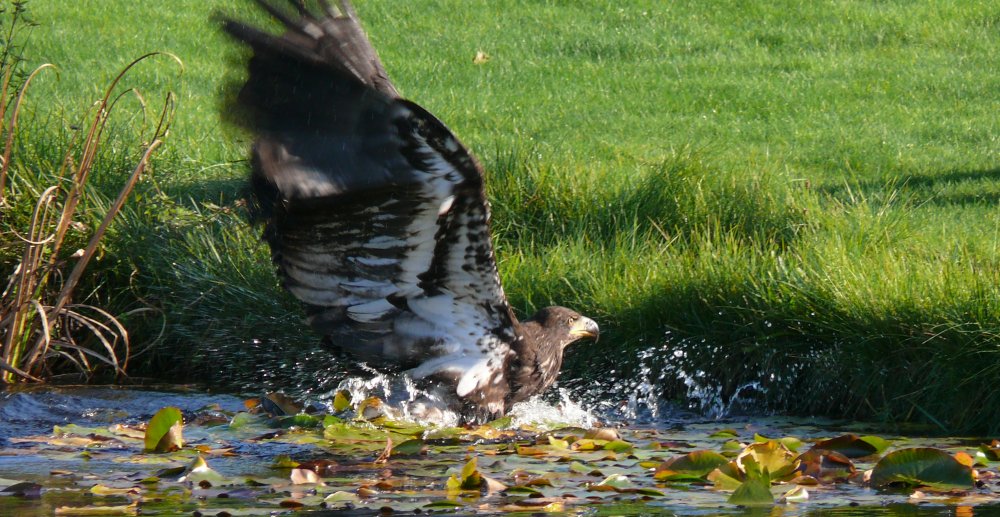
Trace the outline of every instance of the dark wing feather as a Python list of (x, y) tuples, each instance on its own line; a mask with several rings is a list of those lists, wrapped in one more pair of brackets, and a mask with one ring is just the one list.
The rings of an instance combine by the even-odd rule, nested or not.
[[(407, 369), (416, 378), (446, 378), (455, 383), (459, 397), (475, 391), (507, 389), (502, 375), (516, 337), (516, 323), (499, 283), (489, 231), (489, 214), (479, 164), (443, 124), (419, 106), (399, 98), (355, 19), (342, 15), (334, 18), (287, 20), (288, 32), (278, 37), (229, 21), (225, 29), (254, 48), (247, 81), (239, 101), (252, 110), (251, 125), (256, 132), (253, 185), (268, 217), (265, 234), (286, 287), (306, 305), (311, 324), (338, 345), (378, 365), (393, 363)], [(489, 397), (490, 411), (501, 411), (505, 392)]]

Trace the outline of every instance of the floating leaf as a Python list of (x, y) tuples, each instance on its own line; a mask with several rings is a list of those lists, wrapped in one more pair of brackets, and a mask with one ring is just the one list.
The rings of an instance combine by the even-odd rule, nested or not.
[(733, 429), (721, 429), (709, 435), (709, 438), (734, 438), (738, 437), (738, 432)]
[(260, 408), (271, 416), (277, 416), (294, 415), (300, 413), (302, 409), (301, 404), (285, 394), (277, 392), (273, 392), (267, 394), (264, 398), (260, 399)]
[(605, 450), (611, 451), (617, 453), (630, 453), (633, 451), (633, 447), (631, 443), (618, 439), (605, 443), (602, 448)]
[(887, 440), (878, 436), (870, 435), (860, 437), (861, 440), (866, 442), (876, 448), (876, 453), (880, 454), (891, 446), (891, 443)]
[(732, 455), (733, 452), (737, 453), (741, 451), (745, 446), (737, 440), (728, 440), (722, 444), (721, 449), (725, 454)]
[(229, 428), (234, 430), (245, 426), (249, 424), (259, 417), (246, 412), (239, 412), (234, 415), (230, 421)]
[(115, 488), (97, 484), (90, 488), (90, 493), (99, 496), (121, 496), (129, 494), (139, 494), (139, 489), (135, 487), (119, 488)]
[(603, 427), (605, 428), (595, 428), (587, 430), (584, 435), (584, 438), (590, 439), (611, 441), (622, 440), (620, 435), (614, 428)]
[(165, 407), (160, 410), (152, 417), (147, 426), (144, 441), (145, 450), (160, 453), (174, 451), (183, 446), (182, 429), (182, 418), (181, 411), (175, 407)]
[(804, 444), (800, 439), (791, 436), (774, 439), (766, 437), (755, 432), (754, 439), (755, 442), (760, 443), (771, 441), (777, 441), (793, 452), (797, 452), (800, 447)]
[(400, 443), (392, 448), (391, 454), (394, 456), (402, 456), (422, 454), (426, 452), (427, 448), (424, 440), (420, 439), (411, 439)]
[(508, 487), (505, 493), (512, 494), (524, 493), (534, 495), (540, 495), (543, 493), (541, 491), (532, 487), (520, 485), (518, 486)]
[(287, 428), (292, 427), (306, 428), (308, 429), (321, 427), (323, 424), (317, 417), (303, 413), (299, 413), (291, 416), (288, 416), (278, 419), (278, 426)]
[(40, 484), (29, 482), (19, 482), (0, 489), (0, 495), (20, 497), (31, 499), (35, 499), (40, 497), (42, 488)]
[(373, 442), (377, 442), (380, 449), (388, 436), (386, 432), (378, 429), (370, 428), (364, 428), (348, 423), (333, 423), (324, 427), (323, 436), (325, 439), (338, 442), (350, 442), (354, 443)]
[(558, 449), (568, 450), (570, 446), (568, 442), (565, 440), (558, 439), (550, 435), (548, 438), (549, 445)]
[(626, 476), (622, 474), (611, 474), (603, 480), (596, 484), (596, 486), (606, 486), (620, 489), (623, 488), (630, 487), (632, 484), (631, 480)]
[(959, 463), (963, 465), (972, 468), (975, 464), (975, 459), (967, 453), (960, 451), (952, 455)]
[(655, 469), (654, 478), (658, 480), (669, 481), (700, 481), (710, 473), (728, 462), (725, 457), (712, 451), (695, 451), (685, 455), (672, 458), (664, 462)]
[(765, 476), (759, 478), (749, 479), (736, 488), (728, 500), (728, 503), (743, 506), (768, 506), (774, 504), (774, 497), (770, 490), (770, 480)]
[(837, 437), (815, 443), (812, 449), (820, 449), (838, 452), (848, 458), (856, 458), (870, 456), (879, 452), (879, 448), (870, 439), (878, 437), (870, 437), (866, 440), (854, 434), (846, 434)]
[(979, 451), (982, 453), (983, 457), (989, 461), (1000, 461), (1000, 441), (996, 440), (992, 440), (991, 444), (983, 444), (979, 446)]
[(485, 424), (486, 427), (488, 427), (499, 430), (502, 429), (508, 429), (512, 427), (513, 423), (513, 416), (506, 416), (504, 417), (498, 418)]
[(477, 468), (477, 464), (476, 457), (472, 457), (464, 466), (459, 475), (454, 475), (449, 478), (446, 483), (446, 487), (449, 491), (470, 490), (478, 490), (482, 484), (482, 480)]
[(809, 499), (809, 495), (806, 489), (801, 486), (796, 486), (788, 491), (778, 499), (778, 503), (796, 503), (805, 502)]
[(351, 407), (351, 395), (349, 391), (345, 390), (339, 390), (334, 396), (332, 403), (333, 407), (336, 412), (341, 412), (346, 410)]
[(945, 451), (934, 448), (909, 448), (895, 451), (886, 455), (873, 468), (870, 481), (873, 487), (886, 487), (891, 485), (924, 486), (941, 489), (971, 489), (974, 485), (972, 469), (961, 463)]
[(845, 480), (851, 477), (856, 473), (856, 469), (851, 460), (839, 452), (814, 448), (798, 456), (799, 465), (798, 472), (803, 475), (828, 482)]
[(587, 475), (592, 475), (603, 476), (600, 470), (594, 467), (575, 461), (570, 464), (569, 469), (574, 472)]
[(225, 483), (225, 479), (221, 474), (210, 468), (203, 458), (199, 455), (190, 465), (185, 475), (179, 478), (178, 481), (183, 482), (197, 483), (207, 482), (212, 485), (220, 485)]
[(602, 449), (605, 444), (610, 443), (606, 441), (594, 439), (585, 438), (576, 441), (571, 444), (571, 449), (575, 451), (590, 451)]
[(451, 500), (446, 499), (432, 502), (423, 506), (425, 508), (458, 508), (466, 506), (459, 502)]
[(299, 462), (293, 460), (287, 455), (278, 455), (271, 464), (271, 468), (279, 469), (282, 468), (295, 468), (299, 466)]
[(337, 491), (325, 497), (323, 501), (329, 504), (334, 503), (355, 503), (360, 501), (358, 495), (350, 492), (342, 491)]
[(714, 488), (718, 490), (727, 490), (725, 491), (736, 490), (742, 484), (741, 480), (725, 472), (721, 469), (715, 469), (706, 476), (706, 479), (714, 484)]
[(54, 516), (97, 516), (120, 515), (138, 515), (138, 505), (134, 503), (129, 505), (115, 506), (96, 506), (74, 507), (65, 506), (55, 508)]
[(794, 453), (782, 444), (774, 440), (766, 442), (756, 443), (747, 446), (741, 454), (737, 456), (736, 463), (743, 471), (748, 472), (744, 465), (748, 457), (752, 458), (762, 471), (767, 472), (771, 479), (780, 480), (792, 477), (799, 464)]
[(523, 456), (544, 456), (548, 454), (548, 451), (536, 447), (522, 446), (518, 445), (515, 450), (518, 455)]

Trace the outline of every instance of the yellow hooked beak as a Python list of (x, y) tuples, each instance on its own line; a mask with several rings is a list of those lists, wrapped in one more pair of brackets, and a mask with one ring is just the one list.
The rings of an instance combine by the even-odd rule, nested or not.
[(595, 321), (585, 317), (581, 317), (575, 321), (571, 327), (569, 334), (574, 340), (584, 338), (593, 338), (596, 342), (599, 337), (599, 327)]

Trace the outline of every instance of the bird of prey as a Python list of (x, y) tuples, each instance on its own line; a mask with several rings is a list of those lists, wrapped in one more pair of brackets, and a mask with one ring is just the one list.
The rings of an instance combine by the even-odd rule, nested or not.
[(242, 123), (254, 133), (251, 185), (273, 261), (285, 288), (304, 304), (308, 323), (324, 337), (325, 342), (378, 369), (401, 372), (434, 393), (468, 423), (502, 416), (512, 404), (545, 391), (557, 378), (566, 346), (582, 338), (598, 338), (598, 324), (572, 310), (560, 306), (546, 307), (522, 322), (517, 319), (502, 290), (491, 240), (489, 211), (481, 165), (443, 123), (417, 104), (400, 97), (347, 1), (334, 6), (324, 0), (308, 6), (304, 0), (290, 0), (287, 7), (259, 0), (256, 2), (286, 28), (280, 36), (226, 17), (222, 21), (225, 31), (251, 48), (247, 78), (230, 109), (242, 111)]

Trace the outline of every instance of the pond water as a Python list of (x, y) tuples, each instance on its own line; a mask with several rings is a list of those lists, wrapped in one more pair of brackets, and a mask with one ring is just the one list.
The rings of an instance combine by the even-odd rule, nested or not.
[[(273, 417), (258, 411), (265, 405), (237, 396), (181, 387), (132, 389), (108, 387), (32, 387), (0, 391), (0, 515), (259, 515), (312, 512), (318, 515), (544, 513), (602, 515), (666, 514), (675, 515), (860, 516), (1000, 515), (997, 464), (981, 445), (987, 440), (961, 437), (931, 438), (883, 434), (863, 424), (810, 419), (743, 417), (707, 418), (658, 406), (615, 411), (618, 428), (599, 427), (607, 415), (593, 414), (569, 402), (534, 402), (518, 407), (513, 418), (475, 429), (442, 428), (392, 420), (359, 408), (322, 407), (312, 415)], [(889, 449), (850, 460), (850, 472), (842, 462), (812, 476), (788, 475), (767, 487), (776, 501), (743, 505), (732, 502), (733, 489), (704, 472), (668, 478), (664, 462), (705, 450), (745, 465), (747, 451), (757, 447), (754, 457), (778, 470), (776, 451), (789, 463), (820, 440), (850, 433), (884, 437)], [(931, 447), (975, 459), (976, 486), (872, 488), (863, 475), (892, 450)], [(177, 407), (184, 416), (183, 445), (178, 451), (156, 453), (144, 451), (144, 426), (163, 407)]]

